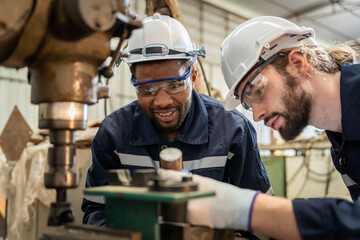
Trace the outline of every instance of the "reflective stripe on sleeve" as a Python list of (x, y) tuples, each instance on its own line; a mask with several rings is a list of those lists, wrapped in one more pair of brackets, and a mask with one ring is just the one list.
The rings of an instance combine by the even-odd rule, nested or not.
[(88, 195), (84, 194), (84, 197), (85, 199), (90, 201), (93, 202), (101, 204), (105, 204), (106, 201), (104, 196)]
[(270, 186), (270, 187), (266, 192), (265, 194), (269, 195), (274, 196), (274, 192), (272, 186)]
[(344, 182), (347, 187), (354, 185), (357, 185), (357, 183), (346, 174), (342, 174), (344, 175), (341, 175)]

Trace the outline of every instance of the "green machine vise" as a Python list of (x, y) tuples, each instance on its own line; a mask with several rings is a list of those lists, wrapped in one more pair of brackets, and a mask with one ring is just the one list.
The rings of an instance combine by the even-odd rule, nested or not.
[(135, 170), (131, 178), (128, 170), (123, 169), (119, 170), (111, 170), (109, 173), (109, 185), (105, 186), (89, 188), (84, 190), (85, 195), (91, 195), (104, 196), (106, 201), (105, 206), (106, 227), (124, 230), (140, 232), (143, 240), (161, 240), (161, 224), (169, 222), (186, 223), (186, 214), (187, 202), (192, 199), (214, 196), (216, 194), (212, 191), (199, 191), (196, 183), (192, 182), (191, 176), (184, 176), (182, 182), (166, 181), (158, 178), (155, 170)]

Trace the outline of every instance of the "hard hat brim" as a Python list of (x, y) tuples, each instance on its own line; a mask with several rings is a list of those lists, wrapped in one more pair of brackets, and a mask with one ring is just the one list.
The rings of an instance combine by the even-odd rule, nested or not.
[(241, 102), (239, 98), (238, 100), (234, 94), (235, 89), (237, 84), (235, 85), (234, 83), (234, 85), (231, 89), (226, 97), (225, 101), (224, 102), (224, 109), (228, 111), (231, 111), (235, 109), (235, 108), (241, 104)]

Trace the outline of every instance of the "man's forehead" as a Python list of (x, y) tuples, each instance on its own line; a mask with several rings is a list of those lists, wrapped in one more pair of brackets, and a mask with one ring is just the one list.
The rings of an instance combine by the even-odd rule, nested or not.
[(135, 72), (134, 76), (137, 82), (138, 81), (146, 81), (156, 79), (172, 77), (177, 77), (185, 74), (187, 69), (183, 67), (185, 61), (181, 59), (176, 59), (172, 60), (152, 61), (145, 62), (137, 65), (135, 69)]

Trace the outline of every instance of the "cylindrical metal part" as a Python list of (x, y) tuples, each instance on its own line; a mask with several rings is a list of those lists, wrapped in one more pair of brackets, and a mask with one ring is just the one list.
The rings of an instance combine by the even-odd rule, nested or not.
[(87, 104), (84, 104), (76, 102), (53, 102), (49, 103), (43, 103), (39, 104), (39, 129), (45, 129), (47, 128), (52, 129), (64, 129), (79, 130), (86, 129), (87, 113)]
[[(167, 181), (162, 179), (156, 179), (152, 181), (152, 186), (150, 186), (150, 191), (171, 192), (189, 192), (198, 190), (198, 184), (192, 181), (192, 179), (186, 177), (182, 179), (182, 182)], [(163, 221), (168, 222), (186, 222), (187, 202), (183, 203), (164, 203), (160, 204), (160, 210)]]
[(54, 202), (56, 203), (51, 203), (50, 214), (49, 213), (48, 224), (50, 226), (57, 226), (65, 224), (74, 221), (74, 215), (71, 203), (67, 202)]
[(149, 180), (153, 180), (156, 179), (157, 175), (157, 173), (155, 169), (139, 169), (134, 171), (132, 179), (132, 186), (141, 187), (146, 187)]
[(59, 169), (61, 168), (54, 169), (54, 168), (49, 170), (49, 171), (45, 173), (45, 186), (48, 188), (53, 188), (57, 189), (66, 188), (76, 188), (79, 184), (79, 172), (72, 169)]
[(54, 145), (54, 147), (53, 148), (49, 148), (48, 155), (49, 153), (49, 163), (50, 167), (55, 166), (62, 166), (66, 168), (72, 168), (76, 161), (75, 156), (76, 152), (75, 145)]
[(164, 222), (177, 222), (186, 223), (187, 219), (186, 218), (187, 207), (187, 203), (164, 203), (160, 205), (161, 209), (161, 212), (162, 218)]
[(54, 144), (75, 144), (76, 139), (75, 138), (75, 132), (72, 130), (53, 130), (51, 131), (50, 132), (50, 142)]
[(66, 189), (56, 189), (56, 202), (66, 202)]
[(54, 188), (58, 190), (68, 188), (74, 188), (78, 186), (79, 182), (79, 172), (75, 170), (76, 158), (76, 151), (74, 131), (72, 130), (50, 130), (50, 142), (54, 144), (53, 147), (48, 149), (48, 156), (49, 170), (45, 174), (45, 186), (49, 188)]
[(182, 151), (176, 148), (164, 148), (160, 153), (160, 167), (166, 169), (170, 169), (180, 171), (182, 171), (183, 167), (182, 158)]

